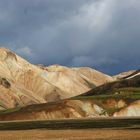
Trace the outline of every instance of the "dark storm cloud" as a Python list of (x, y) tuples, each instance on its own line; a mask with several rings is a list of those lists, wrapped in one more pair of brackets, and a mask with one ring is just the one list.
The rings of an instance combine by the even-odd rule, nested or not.
[(6, 0), (0, 0), (0, 42), (6, 46), (13, 50), (22, 56), (34, 63), (42, 63), (47, 65), (56, 63), (64, 65), (73, 66), (88, 66), (93, 67), (102, 71), (109, 73), (115, 73), (126, 70), (131, 69), (138, 69), (140, 65), (140, 38), (140, 27), (139, 29), (140, 21), (140, 0), (68, 0)]

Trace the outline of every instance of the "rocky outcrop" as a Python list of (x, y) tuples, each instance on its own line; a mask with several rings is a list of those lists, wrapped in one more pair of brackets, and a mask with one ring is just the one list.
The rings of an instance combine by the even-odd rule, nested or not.
[(114, 115), (112, 116), (117, 117), (123, 117), (123, 116), (127, 117), (131, 117), (134, 116), (132, 117), (136, 116), (140, 116), (140, 100), (138, 100), (132, 103), (126, 107), (125, 107), (118, 112), (114, 113)]
[(8, 81), (7, 79), (3, 78), (0, 77), (0, 85), (4, 86), (6, 88), (10, 88), (11, 86), (11, 85)]

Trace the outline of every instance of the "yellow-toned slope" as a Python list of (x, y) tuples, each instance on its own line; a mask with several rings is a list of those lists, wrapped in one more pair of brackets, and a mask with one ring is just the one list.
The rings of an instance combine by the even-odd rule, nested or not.
[(41, 69), (36, 66), (29, 63), (23, 59), (7, 49), (3, 48), (0, 48), (0, 77), (1, 79), (7, 81), (7, 83), (11, 86), (7, 87), (3, 85), (1, 81), (0, 90), (0, 102), (1, 108), (11, 108), (17, 106), (22, 106), (32, 104), (40, 103), (44, 103), (48, 101), (47, 98), (49, 98), (49, 95), (55, 94), (54, 101), (57, 96), (59, 99), (59, 93), (63, 94), (67, 94), (47, 81), (47, 79), (42, 75), (46, 74), (46, 71)]
[[(69, 119), (88, 118), (103, 117), (116, 116), (114, 117), (121, 116), (139, 116), (140, 110), (139, 112), (140, 101), (135, 101), (130, 105), (126, 104), (128, 103), (124, 101), (126, 100), (119, 99), (121, 100), (109, 99), (107, 99), (103, 101), (99, 100), (87, 99), (88, 100), (83, 99), (85, 100), (67, 100), (56, 102), (48, 103), (44, 104), (40, 104), (32, 105), (22, 108), (17, 108), (9, 110), (8, 110), (5, 112), (0, 112), (0, 121), (17, 120), (34, 120), (47, 119), (51, 120), (64, 119)], [(117, 112), (118, 108), (121, 111)]]
[(22, 58), (11, 51), (7, 49), (3, 48), (0, 48), (0, 109), (4, 109), (11, 108), (19, 106), (24, 106), (32, 104), (37, 104), (55, 101), (75, 96), (83, 93), (86, 92), (92, 88), (99, 85), (113, 80), (114, 79), (109, 76), (108, 76), (96, 71), (89, 68), (71, 68), (55, 65), (47, 67), (43, 67), (41, 68), (38, 66), (31, 64)]
[(76, 73), (79, 73), (81, 77), (85, 78), (86, 80), (91, 82), (92, 83), (93, 83), (97, 86), (99, 86), (106, 83), (114, 81), (115, 79), (110, 76), (109, 76), (98, 71), (94, 69), (92, 69), (88, 67), (81, 67), (79, 68), (74, 68), (72, 69), (78, 72)]
[[(93, 69), (87, 67), (75, 68), (70, 68), (58, 65), (51, 65), (53, 66), (45, 67), (44, 68), (48, 73), (47, 76), (47, 80), (54, 85), (58, 87), (64, 91), (65, 91), (69, 94), (66, 95), (67, 98), (72, 97), (78, 95), (82, 93), (84, 93), (97, 86), (101, 85), (105, 83), (114, 81), (114, 79), (110, 76), (104, 74)], [(43, 69), (43, 67), (41, 68)]]
[[(92, 101), (88, 101), (72, 100), (68, 100), (64, 101), (58, 102), (53, 103), (36, 105), (28, 106), (19, 110), (20, 111), (14, 111), (8, 114), (0, 114), (0, 119), (1, 121), (14, 120), (30, 120), (47, 119), (64, 119), (81, 118), (86, 118), (97, 117), (102, 116), (99, 114), (103, 112), (102, 111), (103, 109), (97, 105)], [(104, 116), (108, 116), (106, 115), (101, 115)]]
[(122, 109), (118, 112), (114, 113), (114, 115), (112, 116), (116, 117), (120, 117), (124, 116), (128, 117), (132, 116), (130, 117), (135, 116), (140, 116), (140, 100), (138, 100), (132, 103), (128, 106)]
[(114, 74), (113, 78), (118, 79), (122, 79), (134, 73), (135, 72), (137, 71), (135, 70), (130, 70), (130, 71), (119, 73), (121, 74), (115, 75)]

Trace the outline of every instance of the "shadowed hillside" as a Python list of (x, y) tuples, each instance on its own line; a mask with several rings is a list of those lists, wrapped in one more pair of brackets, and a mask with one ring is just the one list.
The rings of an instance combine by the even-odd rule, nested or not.
[(82, 95), (85, 96), (98, 95), (107, 93), (105, 94), (107, 94), (120, 88), (132, 88), (130, 87), (134, 88), (133, 87), (137, 88), (140, 87), (140, 75), (138, 75), (130, 79), (124, 79), (116, 81), (109, 83), (107, 83), (95, 88), (96, 89), (93, 89), (81, 95), (82, 97)]

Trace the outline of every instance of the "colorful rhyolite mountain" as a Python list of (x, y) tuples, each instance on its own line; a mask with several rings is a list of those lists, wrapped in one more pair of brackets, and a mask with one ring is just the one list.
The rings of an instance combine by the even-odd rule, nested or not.
[(111, 76), (106, 75), (93, 69), (89, 68), (70, 68), (57, 65), (55, 65), (47, 67), (42, 67), (31, 64), (11, 51), (7, 49), (3, 48), (0, 48), (0, 101), (1, 99), (0, 105), (1, 109), (6, 109), (15, 107), (20, 106), (24, 106), (34, 104), (47, 103), (45, 102), (56, 101), (62, 99), (64, 99), (78, 95), (88, 91), (89, 90), (106, 82), (110, 82), (114, 80)]
[[(112, 77), (95, 70), (87, 67), (73, 68), (66, 67), (58, 65), (54, 65), (46, 67), (41, 65), (35, 65), (31, 64), (13, 52), (9, 50), (4, 48), (0, 48), (0, 113), (0, 120), (10, 120), (39, 119), (53, 119), (76, 118), (104, 116), (128, 116), (130, 115), (135, 116), (140, 115), (140, 111), (137, 109), (140, 104), (139, 100), (137, 95), (135, 99), (136, 100), (121, 98), (123, 93), (126, 94), (139, 92), (140, 83), (139, 82), (139, 71), (135, 71), (131, 72), (124, 76), (120, 78), (120, 75)], [(99, 97), (96, 97), (100, 89), (101, 93)], [(134, 80), (136, 84), (132, 84), (131, 79), (135, 79)], [(125, 82), (129, 82), (126, 84), (121, 84)], [(90, 96), (85, 96), (89, 94), (90, 91)], [(101, 89), (104, 89), (105, 93)], [(110, 87), (109, 90), (105, 91)]]

